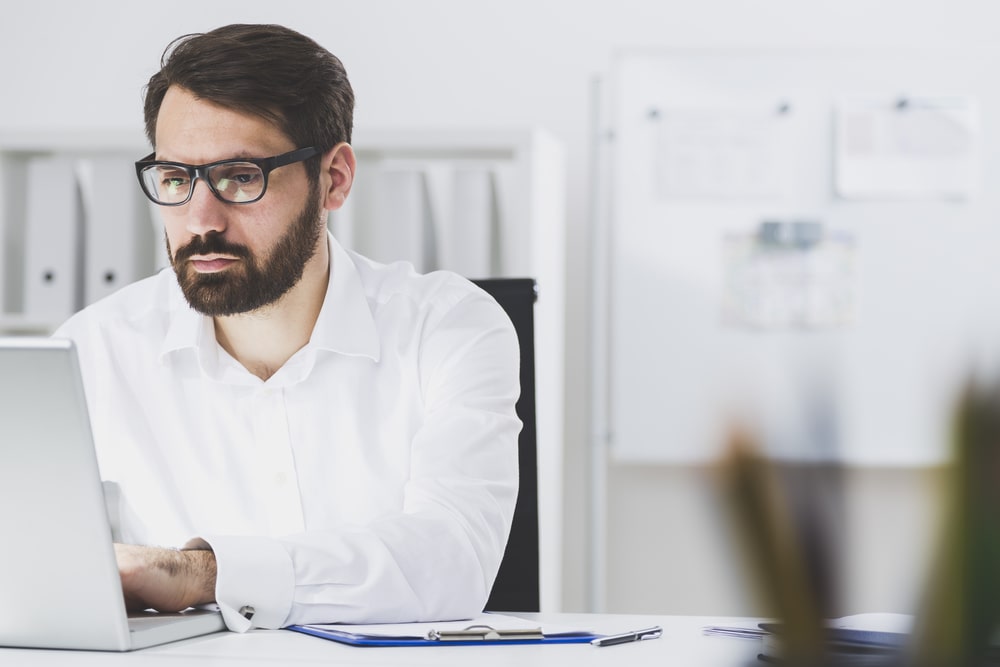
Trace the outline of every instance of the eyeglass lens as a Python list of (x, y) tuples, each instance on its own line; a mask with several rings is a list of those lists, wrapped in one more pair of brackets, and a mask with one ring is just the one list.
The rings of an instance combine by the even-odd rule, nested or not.
[[(265, 178), (262, 169), (253, 163), (241, 162), (227, 162), (207, 167), (204, 171), (204, 177), (219, 197), (229, 202), (243, 202), (252, 201), (261, 197), (265, 186)], [(194, 176), (194, 169), (171, 165), (154, 165), (142, 170), (142, 178), (146, 186), (146, 190), (158, 201), (164, 203), (177, 203), (185, 201), (189, 196)]]

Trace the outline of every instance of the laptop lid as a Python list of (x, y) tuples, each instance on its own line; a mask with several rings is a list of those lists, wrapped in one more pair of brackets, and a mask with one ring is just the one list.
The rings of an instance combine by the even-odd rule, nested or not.
[(171, 626), (164, 631), (144, 618), (145, 629), (129, 629), (76, 352), (71, 341), (46, 338), (0, 338), (0, 535), (4, 536), (5, 548), (0, 551), (0, 646), (111, 650), (126, 650), (224, 629), (220, 614), (180, 616), (161, 619)]

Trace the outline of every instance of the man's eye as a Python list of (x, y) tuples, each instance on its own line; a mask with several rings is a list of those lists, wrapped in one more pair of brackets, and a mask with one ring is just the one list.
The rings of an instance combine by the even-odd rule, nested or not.
[(213, 174), (213, 178), (217, 189), (224, 191), (231, 185), (241, 188), (255, 185), (262, 181), (262, 174), (260, 170), (252, 166), (247, 166), (240, 165), (236, 166), (229, 166), (224, 169), (217, 169)]
[(260, 177), (260, 172), (245, 172), (243, 173), (234, 174), (231, 178), (236, 181), (240, 185), (248, 185), (257, 181)]
[(188, 186), (189, 180), (186, 175), (164, 175), (161, 179), (160, 189), (169, 193), (174, 194)]

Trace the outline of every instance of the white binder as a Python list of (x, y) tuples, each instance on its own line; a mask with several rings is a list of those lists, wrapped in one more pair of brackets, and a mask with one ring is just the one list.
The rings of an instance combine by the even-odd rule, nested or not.
[(483, 164), (482, 166), (457, 166), (452, 173), (449, 215), (440, 218), (439, 241), (441, 266), (470, 278), (484, 278), (499, 275), (499, 215), (496, 178), (493, 168)]
[(30, 160), (27, 169), (27, 196), (26, 209), (24, 307), (25, 315), (30, 319), (58, 323), (79, 309), (83, 302), (81, 223), (81, 206), (74, 159), (64, 156), (39, 156)]
[(85, 257), (84, 262), (84, 304), (92, 303), (126, 285), (154, 272), (155, 266), (153, 222), (148, 202), (137, 184), (133, 161), (125, 156), (106, 155), (94, 157), (81, 163), (80, 174), (84, 214)]
[(354, 199), (351, 220), (352, 227), (350, 235), (353, 249), (380, 262), (407, 260), (414, 264), (417, 271), (424, 272), (438, 268), (437, 243), (424, 172), (419, 168), (389, 166), (370, 169), (365, 180), (356, 182), (352, 195)]

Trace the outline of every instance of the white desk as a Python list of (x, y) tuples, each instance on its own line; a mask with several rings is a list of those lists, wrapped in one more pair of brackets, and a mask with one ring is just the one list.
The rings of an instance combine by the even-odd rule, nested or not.
[(753, 624), (755, 620), (735, 618), (580, 614), (519, 614), (524, 617), (538, 620), (542, 626), (553, 624), (604, 633), (613, 633), (659, 625), (665, 630), (659, 639), (600, 648), (584, 644), (358, 648), (289, 631), (255, 631), (245, 634), (221, 633), (129, 653), (116, 653), (22, 649), (0, 649), (0, 665), (35, 667), (60, 666), (87, 667), (122, 666), (167, 667), (175, 664), (191, 667), (206, 665), (214, 667), (253, 667), (294, 665), (416, 667), (445, 667), (452, 665), (547, 667), (566, 665), (576, 667), (629, 665), (633, 666), (740, 667), (754, 664), (760, 641), (701, 634), (703, 626), (714, 624), (724, 625)]

